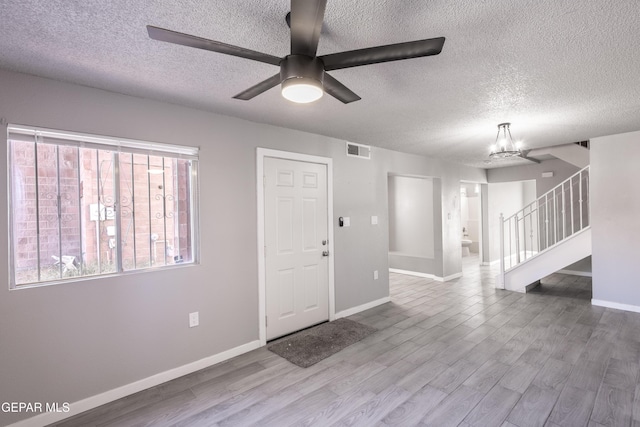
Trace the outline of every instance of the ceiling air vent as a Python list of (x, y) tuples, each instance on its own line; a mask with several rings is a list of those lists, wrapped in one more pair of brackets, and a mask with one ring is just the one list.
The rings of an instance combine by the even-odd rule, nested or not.
[(588, 140), (584, 141), (575, 142), (575, 144), (581, 146), (585, 148), (590, 149), (590, 141)]
[(348, 142), (346, 145), (347, 149), (347, 156), (356, 157), (367, 159), (370, 159), (371, 147), (365, 145)]

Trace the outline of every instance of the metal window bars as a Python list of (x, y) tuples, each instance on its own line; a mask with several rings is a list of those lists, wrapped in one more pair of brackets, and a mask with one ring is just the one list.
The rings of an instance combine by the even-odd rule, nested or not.
[[(10, 156), (17, 150), (33, 159), (33, 166), (15, 165), (11, 169), (17, 176), (11, 176), (13, 198), (21, 214), (12, 216), (12, 234), (23, 238), (12, 238), (12, 250), (14, 259), (17, 252), (26, 253), (29, 249), (27, 239), (33, 239), (33, 264), (22, 268), (18, 274), (12, 270), (12, 285), (16, 286), (60, 280), (65, 278), (115, 273), (184, 261), (180, 253), (186, 251), (188, 261), (192, 261), (193, 247), (193, 209), (185, 209), (181, 217), (178, 213), (181, 203), (192, 203), (194, 174), (193, 161), (162, 156), (128, 153), (47, 143), (36, 133), (32, 143), (16, 142), (11, 144)], [(33, 190), (27, 201), (24, 190), (17, 191), (20, 169), (29, 170)], [(25, 202), (33, 202), (33, 230), (27, 229)], [(142, 198), (137, 202), (141, 215), (136, 217), (134, 192), (137, 177), (140, 181)], [(146, 233), (149, 237), (148, 252), (135, 240)], [(96, 234), (90, 245), (87, 239), (91, 223), (95, 223)], [(158, 164), (160, 173), (152, 180), (150, 171), (153, 166), (151, 159)], [(128, 238), (132, 238), (132, 245), (128, 247), (125, 266), (124, 251)], [(156, 256), (156, 244), (163, 244), (162, 256)], [(182, 185), (184, 194), (181, 202), (176, 194)], [(189, 233), (184, 242), (186, 248), (181, 248), (182, 233)], [(86, 261), (92, 262), (92, 269), (87, 269)], [(140, 231), (136, 227), (135, 220), (140, 222)], [(181, 176), (178, 169), (179, 163), (183, 169)], [(167, 167), (170, 177), (164, 176)]]

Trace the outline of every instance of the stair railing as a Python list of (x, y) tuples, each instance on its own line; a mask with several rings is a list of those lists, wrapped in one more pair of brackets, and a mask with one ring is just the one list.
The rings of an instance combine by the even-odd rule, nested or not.
[(539, 197), (534, 201), (506, 219), (500, 214), (500, 271), (503, 278), (505, 272), (521, 263), (559, 243), (565, 239), (589, 226), (589, 165)]

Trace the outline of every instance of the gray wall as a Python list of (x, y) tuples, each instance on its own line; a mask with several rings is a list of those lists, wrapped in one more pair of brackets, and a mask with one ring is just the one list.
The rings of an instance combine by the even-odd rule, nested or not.
[[(258, 339), (258, 293), (255, 159), (257, 146), (330, 157), (334, 158), (334, 217), (351, 216), (352, 227), (335, 229), (335, 261), (336, 311), (340, 311), (388, 296), (388, 237), (387, 174), (435, 176), (441, 184), (433, 193), (443, 201), (440, 209), (434, 212), (435, 253), (441, 252), (443, 275), (461, 272), (458, 196), (460, 179), (486, 183), (485, 171), (417, 156), (373, 148), (371, 161), (346, 157), (344, 141), (250, 122), (183, 107), (0, 70), (0, 116), (12, 123), (168, 143), (200, 145), (201, 149), (201, 265), (13, 291), (0, 285), (0, 394), (3, 401), (74, 402), (201, 359)], [(7, 199), (6, 148), (0, 150), (0, 223), (7, 227)], [(7, 232), (0, 233), (0, 259), (8, 260)], [(188, 329), (187, 313), (200, 311), (200, 327)], [(0, 426), (27, 416), (0, 413)], [(1, 262), (0, 277), (8, 278), (7, 262)], [(370, 225), (370, 215), (379, 215), (379, 226)], [(379, 270), (380, 279), (374, 282), (372, 271)], [(1, 132), (0, 141), (6, 147), (6, 132)]]
[(434, 235), (433, 212), (434, 208), (433, 197), (433, 181), (428, 178), (420, 178), (390, 175), (388, 179), (389, 185), (389, 252), (397, 252), (407, 255), (413, 255), (432, 259), (434, 255)]
[(424, 178), (390, 175), (388, 179), (389, 215), (389, 267), (406, 270), (432, 274), (435, 264), (434, 208), (440, 209), (440, 201), (434, 201), (434, 180), (430, 178)]
[(640, 235), (640, 187), (635, 184), (636, 178), (640, 178), (640, 169), (637, 162), (640, 157), (640, 131), (592, 139), (591, 145), (590, 192), (590, 205), (592, 236), (593, 299), (635, 306), (640, 309), (640, 261), (638, 263)]
[(492, 262), (500, 259), (500, 215), (501, 213), (507, 218), (535, 200), (535, 190), (536, 184), (534, 180), (528, 181), (507, 182), (499, 183), (492, 183), (488, 184), (488, 198), (489, 252), (489, 260)]
[[(579, 168), (560, 159), (550, 159), (541, 162), (540, 164), (533, 163), (520, 166), (516, 166), (492, 169), (487, 170), (487, 179), (489, 183), (508, 182), (517, 181), (532, 180), (536, 180), (536, 193), (538, 197), (545, 193), (568, 178), (575, 173), (579, 171)], [(553, 172), (554, 176), (550, 178), (542, 178), (542, 172)]]

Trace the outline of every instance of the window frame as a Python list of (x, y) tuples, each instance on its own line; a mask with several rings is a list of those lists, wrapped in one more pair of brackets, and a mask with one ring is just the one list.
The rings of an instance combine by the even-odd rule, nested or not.
[[(6, 127), (7, 179), (8, 226), (8, 290), (16, 290), (113, 277), (152, 272), (167, 269), (191, 267), (200, 264), (199, 163), (199, 147), (146, 141), (59, 130), (9, 123)], [(114, 196), (119, 200), (121, 187), (120, 154), (136, 154), (186, 160), (190, 161), (190, 171), (188, 179), (190, 187), (188, 200), (190, 215), (190, 227), (192, 260), (188, 262), (124, 269), (122, 256), (123, 248), (121, 213), (116, 214), (114, 219), (115, 231), (116, 256), (114, 262), (116, 271), (83, 276), (60, 277), (59, 279), (45, 280), (21, 284), (16, 283), (16, 259), (14, 227), (14, 215), (12, 207), (14, 199), (14, 172), (15, 166), (12, 157), (12, 139), (16, 139), (14, 135), (22, 135), (28, 138), (32, 136), (34, 144), (45, 143), (61, 147), (74, 147), (78, 149), (84, 148), (109, 151), (113, 152), (113, 164)], [(52, 141), (42, 141), (43, 137)], [(78, 174), (80, 174), (80, 164), (78, 164)], [(37, 159), (34, 164), (37, 168)]]

